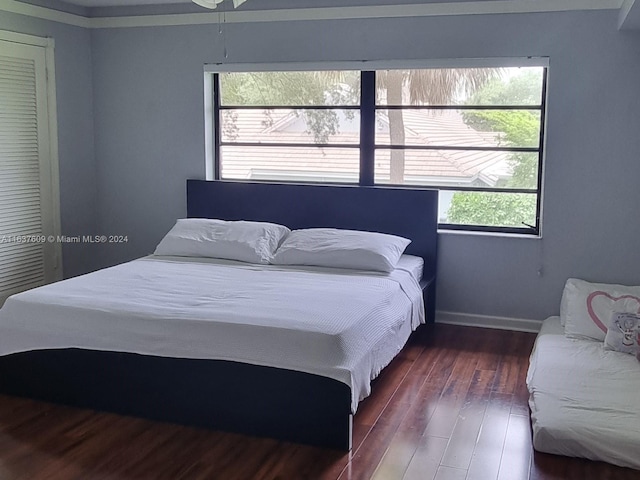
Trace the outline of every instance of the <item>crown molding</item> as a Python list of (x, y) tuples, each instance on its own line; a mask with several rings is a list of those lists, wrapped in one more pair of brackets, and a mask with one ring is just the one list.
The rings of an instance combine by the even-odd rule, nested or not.
[(16, 0), (0, 0), (0, 11), (12, 13), (55, 22), (85, 28), (90, 28), (92, 27), (90, 18), (45, 7), (20, 2)]
[(391, 5), (347, 7), (305, 8), (266, 10), (255, 10), (215, 12), (107, 17), (87, 17), (20, 2), (16, 0), (0, 0), (0, 10), (80, 27), (96, 29), (217, 24), (222, 20), (226, 23), (256, 23), (290, 21), (336, 20), (416, 17), (538, 13), (595, 10), (620, 10), (624, 0), (493, 0)]

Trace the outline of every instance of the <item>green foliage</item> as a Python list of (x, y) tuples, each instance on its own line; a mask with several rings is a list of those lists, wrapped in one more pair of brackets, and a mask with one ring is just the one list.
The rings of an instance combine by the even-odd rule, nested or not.
[[(448, 223), (460, 224), (522, 227), (524, 224), (535, 225), (536, 195), (523, 194), (467, 192), (454, 193), (448, 213)], [(540, 116), (538, 111), (522, 110), (476, 110), (463, 112), (465, 123), (477, 130), (498, 132), (500, 146), (522, 147), (537, 146), (539, 141)], [(506, 105), (534, 105), (540, 103), (541, 87), (540, 73), (528, 71), (505, 82), (495, 78), (472, 97), (468, 103), (475, 105), (499, 104)], [(503, 186), (518, 188), (537, 188), (538, 156), (534, 153), (513, 152), (509, 158), (513, 175)]]
[[(498, 110), (480, 110), (476, 111), (467, 111), (463, 113), (465, 123), (478, 130), (499, 132), (499, 145), (514, 147), (536, 147), (539, 142), (539, 129), (540, 123), (539, 112), (535, 112), (523, 110), (512, 111)], [(506, 186), (525, 188), (534, 188), (537, 184), (537, 176), (538, 158), (536, 154), (530, 153), (514, 152), (510, 154), (509, 160), (513, 174), (512, 178), (508, 181)]]
[[(524, 110), (471, 110), (463, 113), (464, 122), (476, 130), (499, 132), (501, 145), (515, 147), (533, 147), (538, 146), (540, 121), (539, 111)], [(538, 105), (541, 101), (541, 71), (524, 70), (520, 75), (511, 78), (506, 82), (500, 79), (494, 79), (470, 98), (467, 104), (476, 105)], [(537, 175), (538, 159), (535, 154), (519, 153), (512, 153), (509, 160), (513, 171), (513, 176), (506, 186), (526, 188), (534, 188), (537, 184)]]
[(464, 122), (476, 130), (500, 132), (501, 143), (507, 146), (521, 147), (526, 146), (537, 146), (539, 138), (539, 127), (540, 119), (537, 111), (521, 110), (473, 110), (463, 112)]
[(519, 75), (511, 77), (506, 83), (502, 78), (496, 77), (492, 79), (482, 88), (473, 95), (467, 102), (467, 104), (474, 105), (539, 105), (541, 102), (541, 69), (534, 70), (524, 70)]
[(492, 193), (482, 192), (456, 192), (453, 197), (447, 216), (448, 223), (457, 224), (522, 227), (526, 224), (535, 225), (536, 195), (526, 194)]

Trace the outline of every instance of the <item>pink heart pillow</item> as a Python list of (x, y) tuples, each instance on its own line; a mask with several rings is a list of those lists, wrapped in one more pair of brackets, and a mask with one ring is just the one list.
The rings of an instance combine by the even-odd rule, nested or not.
[(566, 283), (561, 304), (561, 321), (565, 324), (565, 336), (575, 338), (585, 338), (604, 341), (611, 316), (614, 312), (627, 313), (640, 313), (640, 287), (630, 287), (621, 285), (603, 284), (595, 284), (577, 279), (569, 279)]
[(596, 291), (587, 296), (587, 310), (592, 321), (606, 334), (607, 332), (607, 325), (612, 312), (640, 313), (640, 298), (633, 295), (627, 295), (615, 296), (603, 291)]

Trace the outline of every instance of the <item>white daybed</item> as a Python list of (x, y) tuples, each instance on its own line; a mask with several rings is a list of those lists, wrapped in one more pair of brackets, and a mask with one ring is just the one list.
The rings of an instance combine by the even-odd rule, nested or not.
[(640, 469), (640, 364), (633, 355), (606, 350), (600, 341), (566, 338), (559, 317), (551, 317), (544, 322), (535, 344), (531, 357), (527, 380), (529, 392), (534, 448), (542, 452), (598, 460), (626, 467)]

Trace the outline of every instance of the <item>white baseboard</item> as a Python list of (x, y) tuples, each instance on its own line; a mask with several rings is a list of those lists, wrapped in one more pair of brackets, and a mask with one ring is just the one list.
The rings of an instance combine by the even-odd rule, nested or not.
[(455, 312), (437, 311), (435, 323), (465, 326), (489, 328), (537, 333), (542, 325), (542, 321), (514, 318), (480, 315)]

